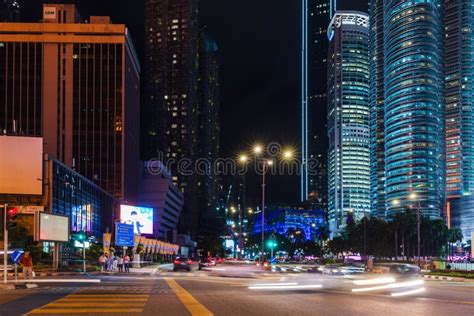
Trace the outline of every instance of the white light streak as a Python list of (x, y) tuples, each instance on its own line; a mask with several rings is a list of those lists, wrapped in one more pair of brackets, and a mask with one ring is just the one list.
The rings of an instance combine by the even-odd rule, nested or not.
[(379, 284), (394, 283), (396, 279), (392, 278), (377, 278), (375, 279), (357, 280), (353, 282), (354, 284), (359, 285), (372, 285)]
[(362, 288), (352, 289), (352, 292), (364, 292), (381, 290), (408, 287), (420, 285), (421, 285), (425, 284), (423, 280), (417, 280), (413, 281), (409, 281), (405, 282), (393, 283), (388, 284), (379, 286)]
[(322, 285), (292, 285), (288, 286), (250, 286), (249, 289), (254, 290), (259, 290), (266, 289), (271, 290), (269, 289), (279, 290), (281, 289), (286, 290), (290, 289), (292, 290), (309, 289), (322, 288)]
[(397, 297), (409, 295), (420, 293), (424, 292), (425, 290), (424, 286), (423, 288), (419, 288), (414, 290), (404, 292), (394, 293), (391, 294), (392, 297)]

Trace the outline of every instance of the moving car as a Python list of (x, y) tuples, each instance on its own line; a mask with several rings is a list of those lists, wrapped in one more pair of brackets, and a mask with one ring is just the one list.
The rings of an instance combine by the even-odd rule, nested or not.
[(173, 267), (173, 271), (184, 270), (190, 272), (191, 270), (192, 261), (190, 259), (183, 257), (178, 257), (174, 260)]
[(209, 267), (214, 266), (216, 265), (216, 261), (212, 258), (208, 257), (209, 258), (202, 258), (199, 262), (199, 264), (198, 269), (200, 270), (204, 267)]
[(407, 278), (419, 276), (421, 272), (421, 270), (418, 266), (410, 264), (394, 264), (389, 267), (389, 273), (393, 275), (398, 278)]

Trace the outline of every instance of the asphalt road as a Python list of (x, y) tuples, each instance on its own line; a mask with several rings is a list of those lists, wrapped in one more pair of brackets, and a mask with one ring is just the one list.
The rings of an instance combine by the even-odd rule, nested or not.
[[(102, 283), (86, 284), (64, 283), (39, 283), (39, 288), (10, 291), (0, 291), (0, 316), (21, 315), (162, 315), (181, 315), (345, 315), (474, 315), (474, 283), (458, 282), (426, 281), (421, 287), (425, 287), (425, 292), (394, 298), (390, 295), (401, 291), (384, 289), (358, 293), (351, 292), (356, 288), (370, 288), (374, 285), (357, 286), (351, 278), (304, 273), (296, 274), (261, 274), (250, 276), (247, 270), (239, 277), (238, 272), (241, 268), (237, 267), (232, 269), (221, 268), (213, 271), (194, 271), (190, 273), (165, 271), (159, 274), (149, 275), (108, 276), (100, 277)], [(280, 290), (271, 287), (286, 287)], [(260, 288), (266, 286), (271, 288)]]

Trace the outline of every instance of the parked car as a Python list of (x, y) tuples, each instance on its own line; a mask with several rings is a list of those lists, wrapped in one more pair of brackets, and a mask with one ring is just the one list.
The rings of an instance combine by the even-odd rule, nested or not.
[(189, 271), (187, 272), (191, 271), (191, 268), (192, 262), (190, 259), (183, 257), (177, 257), (174, 261), (173, 267), (173, 271), (184, 270)]

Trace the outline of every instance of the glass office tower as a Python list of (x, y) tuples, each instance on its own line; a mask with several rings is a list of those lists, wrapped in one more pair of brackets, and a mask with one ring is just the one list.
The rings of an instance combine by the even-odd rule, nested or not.
[(470, 232), (474, 230), (474, 205), (473, 201), (474, 185), (474, 110), (473, 106), (474, 86), (474, 36), (472, 28), (474, 24), (474, 0), (459, 0), (457, 1), (445, 1), (445, 92), (446, 114), (445, 118), (446, 126), (446, 196), (448, 200), (447, 217), (452, 227), (458, 227), (463, 230), (464, 238), (470, 238)]
[(385, 57), (384, 65), (385, 113), (385, 186), (387, 218), (410, 207), (421, 209), (423, 214), (432, 218), (440, 217), (443, 206), (444, 184), (444, 110), (443, 87), (443, 11), (442, 0), (421, 1), (409, 1), (388, 0), (384, 2), (384, 35)]
[(366, 13), (354, 11), (337, 11), (334, 16), (328, 28), (329, 47), (328, 54), (328, 127), (329, 147), (328, 151), (329, 223), (332, 236), (338, 235), (340, 229), (345, 226), (348, 213), (352, 213), (355, 219), (360, 219), (365, 215), (370, 213), (370, 157), (369, 106), (369, 18)]
[(370, 31), (369, 41), (370, 63), (370, 112), (371, 152), (370, 176), (371, 186), (371, 210), (373, 215), (382, 218), (386, 217), (385, 198), (385, 130), (384, 119), (385, 119), (384, 104), (385, 93), (384, 86), (384, 0), (369, 0)]

